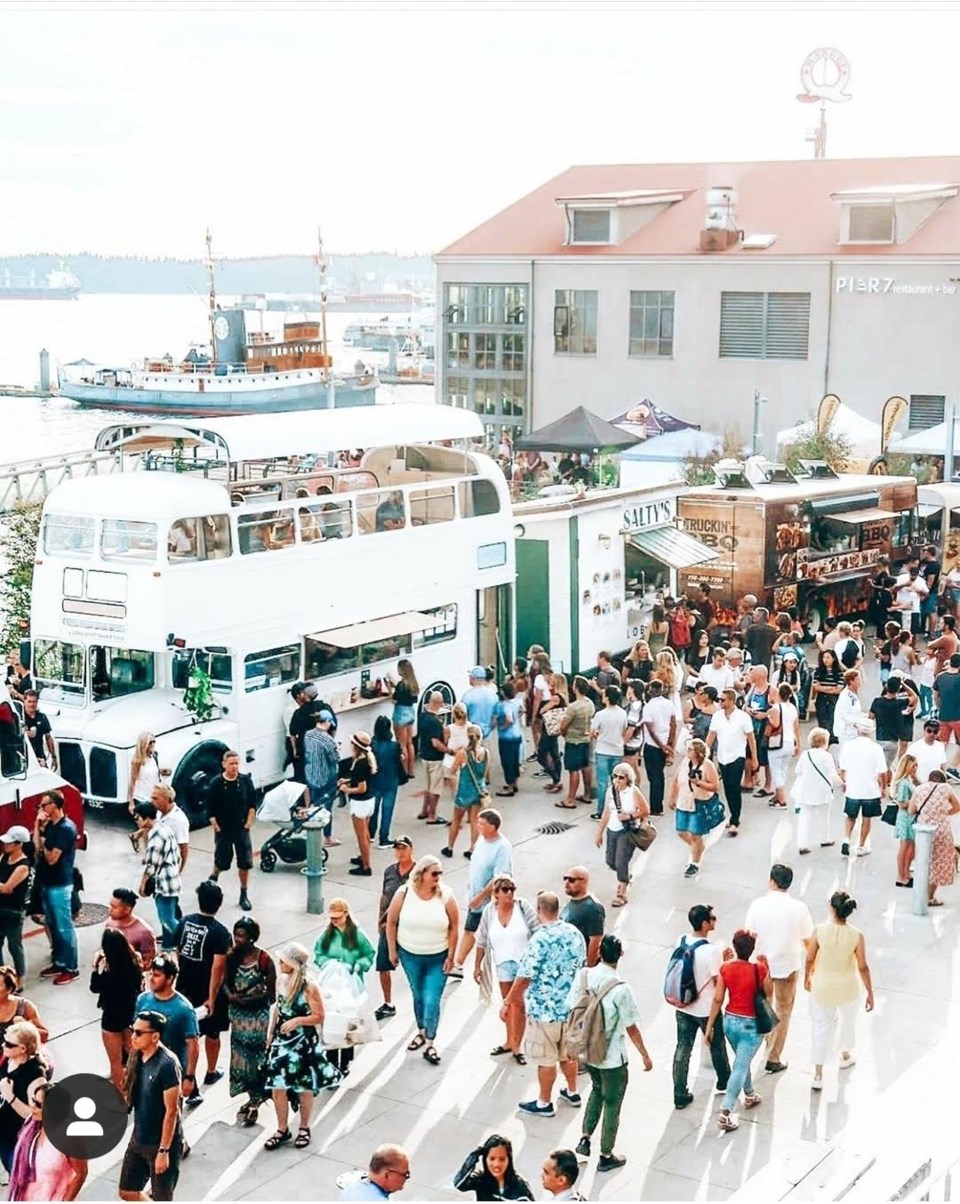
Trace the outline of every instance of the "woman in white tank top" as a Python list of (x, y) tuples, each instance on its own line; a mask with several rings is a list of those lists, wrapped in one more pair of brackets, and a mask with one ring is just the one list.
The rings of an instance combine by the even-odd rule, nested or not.
[(401, 964), (410, 984), (418, 1032), (406, 1048), (410, 1051), (423, 1050), (424, 1059), (436, 1066), (441, 1060), (434, 1044), (439, 1023), (440, 1005), (447, 974), (453, 965), (459, 925), (459, 910), (452, 891), (441, 883), (443, 868), (438, 858), (428, 855), (419, 859), (411, 871), (410, 880), (396, 892), (387, 914), (386, 929), (389, 957), (393, 965)]
[[(151, 802), (153, 789), (160, 783), (160, 771), (155, 751), (156, 739), (152, 733), (144, 732), (138, 737), (131, 760), (131, 769), (128, 790), (128, 809), (133, 816), (136, 803)], [(140, 851), (140, 837), (139, 830), (129, 834), (131, 844), (135, 851)]]
[[(516, 897), (516, 883), (511, 873), (499, 872), (491, 879), (492, 893), (490, 901), (484, 906), (476, 936), (475, 979), (486, 1003), (493, 997), (493, 980), (499, 983), (499, 1002), (506, 998), (518, 973), (520, 960), (534, 932), (541, 926), (533, 906), (524, 899)], [(492, 1057), (510, 1053), (520, 1065), (527, 1064), (522, 1048), (526, 1017), (522, 995), (516, 1005), (512, 1005), (505, 1021), (506, 1039), (491, 1051)]]

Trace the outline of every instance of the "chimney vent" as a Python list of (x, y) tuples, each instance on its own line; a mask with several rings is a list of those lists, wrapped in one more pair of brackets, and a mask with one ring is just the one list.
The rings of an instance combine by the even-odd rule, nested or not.
[(723, 251), (738, 241), (739, 235), (736, 219), (736, 207), (737, 195), (735, 189), (729, 186), (716, 186), (708, 189), (706, 195), (707, 212), (704, 226), (700, 234), (699, 247), (701, 251), (708, 252)]

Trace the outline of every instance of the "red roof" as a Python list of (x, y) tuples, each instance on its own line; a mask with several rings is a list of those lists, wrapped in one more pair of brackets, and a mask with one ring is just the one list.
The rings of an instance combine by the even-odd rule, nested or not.
[[(699, 234), (705, 223), (707, 190), (712, 187), (732, 187), (737, 191), (736, 224), (746, 234), (776, 234), (776, 240), (768, 250), (744, 250), (736, 245), (712, 256), (775, 257), (785, 255), (810, 256), (939, 256), (960, 254), (960, 197), (948, 198), (912, 236), (900, 244), (840, 245), (840, 206), (830, 195), (853, 189), (881, 190), (892, 185), (959, 185), (960, 157), (919, 157), (893, 159), (813, 160), (772, 162), (573, 166), (440, 251), (437, 256), (656, 256), (699, 255)], [(634, 190), (682, 191), (685, 195), (646, 225), (614, 245), (565, 246), (565, 215), (557, 199)]]

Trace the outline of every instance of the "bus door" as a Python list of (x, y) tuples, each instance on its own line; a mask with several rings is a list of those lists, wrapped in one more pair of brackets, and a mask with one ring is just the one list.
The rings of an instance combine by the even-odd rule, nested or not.
[(301, 675), (302, 661), (300, 644), (292, 642), (246, 653), (243, 659), (241, 689), (243, 696), (239, 723), (241, 770), (252, 774), (255, 786), (276, 781), (284, 776), (285, 736), (284, 713), (291, 701), (289, 688)]
[(485, 666), (495, 666), (498, 680), (508, 675), (512, 667), (513, 648), (512, 643), (512, 586), (504, 584), (477, 591), (477, 664)]

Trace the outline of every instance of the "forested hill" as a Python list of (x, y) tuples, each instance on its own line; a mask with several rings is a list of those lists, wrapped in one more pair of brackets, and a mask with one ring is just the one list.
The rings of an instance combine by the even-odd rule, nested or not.
[[(5, 268), (17, 277), (35, 273), (38, 281), (62, 263), (80, 279), (84, 293), (178, 294), (205, 293), (208, 285), (202, 260), (153, 259), (129, 257), (103, 257), (86, 253), (68, 256), (46, 253), (26, 256), (0, 257), (0, 277)], [(388, 284), (400, 289), (433, 287), (435, 271), (429, 255), (400, 256), (383, 251), (349, 255), (330, 254), (328, 274), (338, 292), (378, 291)], [(319, 289), (315, 261), (309, 256), (281, 256), (217, 261), (217, 289), (224, 294), (255, 293), (314, 293)]]

